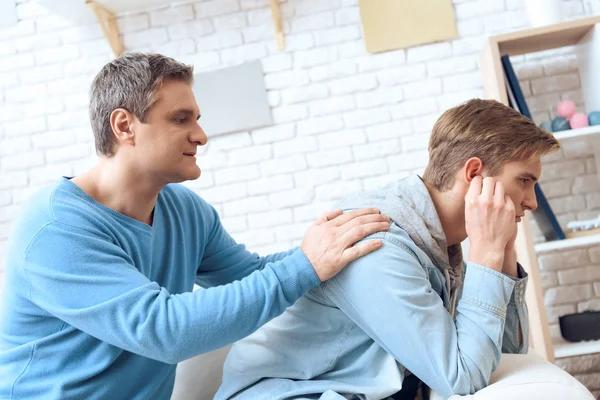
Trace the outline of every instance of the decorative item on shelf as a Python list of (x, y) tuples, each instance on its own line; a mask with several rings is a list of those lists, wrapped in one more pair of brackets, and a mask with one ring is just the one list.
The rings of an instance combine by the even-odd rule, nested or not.
[(595, 235), (600, 233), (600, 215), (596, 218), (587, 220), (579, 221), (571, 221), (567, 223), (567, 230), (565, 233), (567, 238), (573, 238), (578, 237)]
[(558, 116), (562, 117), (568, 120), (570, 120), (572, 116), (576, 113), (576, 108), (575, 103), (569, 100), (563, 100), (558, 104), (557, 108), (557, 112)]
[(552, 131), (552, 122), (550, 121), (543, 121), (539, 126), (546, 131), (551, 133)]
[(592, 111), (594, 112), (590, 112), (588, 116), (589, 123), (591, 126), (600, 125), (600, 111)]
[(576, 113), (571, 117), (570, 122), (569, 120), (572, 129), (577, 129), (589, 126), (588, 118), (585, 114), (581, 113)]
[(595, 340), (600, 339), (600, 311), (593, 311), (589, 310), (587, 311), (570, 314), (559, 317), (559, 322), (561, 334), (566, 341), (575, 342), (587, 340)]
[(578, 129), (593, 125), (600, 125), (600, 111), (593, 111), (587, 116), (583, 113), (577, 112), (575, 104), (569, 100), (563, 100), (558, 105), (556, 110), (557, 116), (551, 121), (543, 121), (540, 125), (540, 127), (550, 132), (557, 132), (572, 129)]
[(553, 132), (557, 132), (571, 129), (571, 127), (569, 121), (563, 117), (558, 117), (554, 118), (551, 123), (551, 131)]
[(584, 11), (589, 14), (594, 15), (600, 15), (600, 0), (585, 0), (584, 3)]
[(524, 3), (530, 22), (533, 27), (539, 27), (553, 24), (561, 22), (564, 16), (561, 0), (525, 0)]

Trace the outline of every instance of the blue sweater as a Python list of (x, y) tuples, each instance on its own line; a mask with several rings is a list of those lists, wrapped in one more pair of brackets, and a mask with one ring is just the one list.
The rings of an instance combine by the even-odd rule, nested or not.
[[(169, 185), (160, 192), (154, 212), (153, 225), (149, 226), (101, 205), (67, 179), (62, 179), (58, 184), (39, 193), (25, 207), (24, 212), (11, 237), (6, 265), (6, 279), (0, 313), (0, 399), (169, 399), (174, 383), (176, 363), (241, 339), (284, 311), (308, 290), (320, 282), (304, 253), (297, 250), (261, 258), (233, 240), (223, 228), (215, 210), (194, 193), (180, 185)], [(194, 282), (205, 288), (192, 292)]]

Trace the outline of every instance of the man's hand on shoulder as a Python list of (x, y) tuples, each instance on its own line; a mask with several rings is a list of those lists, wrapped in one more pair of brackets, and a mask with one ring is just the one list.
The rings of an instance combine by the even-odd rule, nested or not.
[(388, 230), (390, 218), (374, 208), (363, 208), (345, 213), (341, 210), (332, 211), (323, 215), (307, 229), (300, 248), (311, 263), (321, 282), (328, 280), (339, 272), (349, 263), (381, 247), (381, 240), (377, 239), (369, 240), (354, 246), (357, 242), (374, 233)]

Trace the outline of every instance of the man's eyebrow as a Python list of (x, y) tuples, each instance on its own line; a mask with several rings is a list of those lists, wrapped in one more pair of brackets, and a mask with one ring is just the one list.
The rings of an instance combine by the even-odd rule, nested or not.
[(201, 116), (201, 114), (198, 114), (196, 115), (195, 111), (188, 109), (177, 109), (171, 112), (173, 113), (170, 114), (184, 114), (187, 116), (191, 116), (196, 118), (196, 120), (199, 120)]

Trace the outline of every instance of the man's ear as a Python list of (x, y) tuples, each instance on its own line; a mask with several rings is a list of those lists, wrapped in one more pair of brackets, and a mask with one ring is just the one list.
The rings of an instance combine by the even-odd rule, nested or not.
[(113, 133), (115, 136), (119, 145), (125, 144), (134, 145), (135, 141), (134, 133), (132, 127), (134, 123), (135, 118), (133, 114), (126, 110), (122, 108), (118, 108), (113, 110), (110, 116), (110, 122)]
[(473, 178), (478, 175), (483, 176), (484, 165), (481, 159), (477, 157), (473, 157), (466, 161), (462, 171), (463, 178), (465, 183), (470, 184)]

